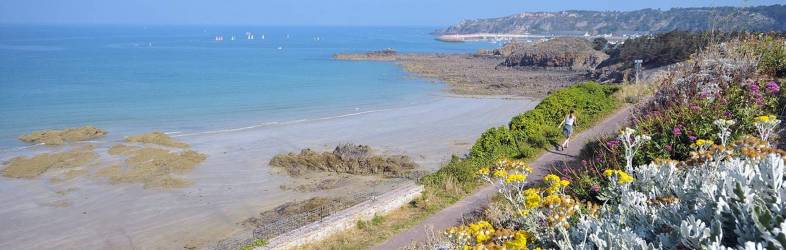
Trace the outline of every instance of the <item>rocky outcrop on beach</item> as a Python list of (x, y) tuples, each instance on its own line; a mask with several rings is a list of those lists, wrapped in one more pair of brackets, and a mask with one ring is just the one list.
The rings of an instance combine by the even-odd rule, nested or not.
[(304, 149), (298, 153), (279, 154), (273, 157), (269, 163), (272, 166), (283, 170), (291, 176), (300, 176), (309, 172), (324, 172), (345, 173), (357, 175), (381, 175), (387, 177), (404, 177), (417, 168), (417, 164), (407, 156), (403, 155), (395, 155), (385, 156), (373, 154), (370, 147), (365, 145), (343, 144), (338, 146), (331, 152), (322, 152), (320, 153), (310, 149)]
[(364, 53), (338, 53), (333, 55), (333, 59), (346, 60), (395, 60), (398, 53), (394, 49), (390, 48), (385, 49), (376, 51), (372, 51)]
[(527, 12), (504, 17), (469, 20), (464, 20), (457, 24), (435, 32), (439, 34), (469, 34), (486, 33), (509, 34), (528, 34), (582, 35), (586, 33), (593, 35), (613, 33), (656, 33), (676, 30), (689, 31), (704, 31), (708, 30), (731, 31), (786, 31), (786, 5), (773, 5), (771, 6), (743, 7), (712, 7), (690, 8), (673, 8), (668, 10), (646, 9), (631, 11), (588, 11), (572, 10), (556, 12)]
[[(51, 177), (51, 182), (61, 182), (73, 179), (80, 176), (89, 176), (108, 180), (110, 184), (131, 183), (141, 183), (146, 188), (154, 187), (159, 188), (178, 188), (190, 185), (190, 181), (180, 176), (189, 172), (205, 160), (207, 155), (188, 149), (189, 145), (175, 140), (162, 133), (154, 132), (145, 134), (127, 137), (125, 142), (114, 145), (108, 149), (108, 159), (104, 159), (96, 150), (96, 146), (92, 144), (70, 147), (66, 150), (52, 151), (28, 157), (24, 156), (15, 157), (4, 163), (4, 167), (1, 172), (3, 176), (14, 178), (33, 179), (43, 175)], [(91, 127), (84, 128), (37, 132), (25, 138), (35, 142), (45, 143), (50, 142), (61, 142), (72, 141), (76, 138), (84, 139), (106, 134), (105, 131)]]
[(182, 143), (175, 140), (163, 133), (159, 132), (152, 132), (150, 133), (130, 136), (126, 138), (126, 142), (142, 143), (149, 144), (155, 144), (168, 147), (185, 148), (189, 146), (188, 144)]
[(504, 46), (495, 53), (504, 56), (504, 61), (499, 65), (509, 67), (531, 67), (554, 68), (561, 68), (571, 70), (592, 70), (599, 64), (609, 56), (604, 53), (593, 49), (590, 41), (583, 38), (577, 38), (566, 37), (562, 38), (555, 38), (544, 42), (524, 45), (517, 43), (511, 43)]
[(495, 95), (537, 97), (545, 96), (549, 91), (566, 86), (585, 79), (586, 72), (568, 70), (561, 68), (545, 67), (502, 67), (498, 66), (505, 61), (505, 56), (510, 54), (505, 49), (513, 49), (511, 47), (490, 51), (482, 50), (474, 54), (435, 54), (431, 53), (423, 54), (399, 53), (382, 55), (375, 53), (370, 57), (368, 53), (352, 54), (344, 54), (335, 58), (349, 60), (363, 60), (394, 61), (401, 65), (406, 71), (424, 77), (446, 83), (451, 93), (466, 95)]
[(36, 131), (29, 134), (19, 136), (18, 139), (23, 142), (39, 144), (40, 143), (47, 145), (61, 145), (67, 142), (72, 142), (89, 140), (101, 137), (107, 134), (105, 130), (91, 126), (83, 126), (85, 127), (73, 128), (68, 128), (60, 130), (50, 130)]
[(13, 158), (6, 163), (5, 167), (2, 171), (3, 176), (14, 178), (32, 179), (41, 175), (49, 171), (61, 170), (66, 177), (73, 177), (87, 173), (87, 170), (84, 169), (85, 165), (95, 161), (98, 157), (94, 150), (94, 146), (88, 145), (86, 146), (78, 147), (65, 151), (54, 153), (44, 153), (30, 157), (21, 156)]
[(96, 176), (108, 179), (111, 184), (128, 183), (141, 183), (146, 188), (179, 188), (189, 186), (192, 182), (179, 176), (188, 173), (205, 160), (207, 155), (191, 150), (185, 150), (189, 145), (175, 140), (161, 133), (154, 132), (137, 136), (131, 136), (126, 139), (129, 144), (116, 144), (108, 150), (110, 156), (126, 158), (122, 163), (109, 166), (96, 171)]

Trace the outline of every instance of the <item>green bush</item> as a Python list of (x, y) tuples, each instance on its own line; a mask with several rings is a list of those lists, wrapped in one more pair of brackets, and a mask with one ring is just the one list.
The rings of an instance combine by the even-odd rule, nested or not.
[(477, 185), (475, 174), (480, 167), (487, 166), (499, 159), (531, 159), (535, 157), (543, 150), (557, 143), (563, 136), (558, 125), (571, 109), (576, 110), (577, 120), (577, 130), (587, 128), (613, 110), (620, 104), (613, 94), (619, 89), (617, 85), (605, 85), (593, 82), (587, 82), (557, 90), (544, 99), (534, 109), (513, 118), (507, 127), (499, 127), (491, 128), (484, 132), (472, 147), (468, 156), (464, 158), (454, 156), (451, 161), (436, 172), (424, 177), (422, 181), (426, 186), (438, 187), (444, 184), (444, 180), (450, 177), (457, 181), (467, 191), (474, 189)]
[(782, 39), (778, 39), (770, 36), (766, 36), (758, 43), (754, 43), (756, 52), (758, 52), (761, 56), (757, 66), (758, 70), (765, 74), (772, 76), (781, 77), (786, 76), (786, 42)]

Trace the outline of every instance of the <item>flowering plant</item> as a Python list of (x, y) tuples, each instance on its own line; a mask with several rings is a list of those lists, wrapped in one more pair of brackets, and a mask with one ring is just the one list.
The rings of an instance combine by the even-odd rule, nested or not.
[(735, 125), (736, 121), (734, 120), (718, 119), (713, 122), (714, 126), (715, 124), (719, 129), (719, 133), (717, 134), (721, 141), (721, 146), (726, 146), (729, 139), (731, 135), (731, 126)]
[(754, 125), (756, 129), (761, 140), (768, 142), (768, 141), (774, 129), (782, 122), (773, 115), (763, 115), (755, 118), (754, 121)]
[(625, 167), (628, 169), (632, 167), (633, 163), (633, 158), (636, 153), (641, 146), (652, 138), (648, 135), (639, 134), (635, 136), (636, 130), (629, 127), (624, 128), (626, 129), (621, 130), (619, 135), (618, 135), (617, 139), (623, 143), (626, 163)]

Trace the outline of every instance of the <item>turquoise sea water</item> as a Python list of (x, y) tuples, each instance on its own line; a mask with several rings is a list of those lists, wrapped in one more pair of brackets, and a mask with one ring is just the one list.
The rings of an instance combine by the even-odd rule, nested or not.
[[(436, 41), (429, 34), (435, 27), (264, 27), (198, 26), (178, 27), (160, 26), (39, 26), (0, 25), (0, 149), (9, 149), (25, 145), (15, 139), (18, 135), (40, 129), (73, 127), (89, 124), (108, 129), (114, 137), (155, 130), (178, 134), (207, 132), (368, 112), (426, 101), (443, 86), (408, 76), (393, 63), (341, 61), (331, 59), (332, 53), (355, 52), (392, 48), (404, 52), (467, 52), (491, 45), (484, 43), (444, 43)], [(253, 32), (255, 40), (248, 40), (244, 32)], [(215, 41), (215, 36), (224, 36), (224, 41)]]

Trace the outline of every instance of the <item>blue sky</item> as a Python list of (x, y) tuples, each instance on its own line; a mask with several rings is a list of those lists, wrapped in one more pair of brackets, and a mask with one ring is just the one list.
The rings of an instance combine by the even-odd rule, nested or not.
[(537, 0), (390, 0), (189, 0), (0, 0), (0, 23), (36, 23), (59, 24), (72, 23), (95, 24), (207, 24), (270, 25), (397, 25), (440, 26), (451, 24), (464, 19), (501, 16), (528, 11), (554, 11), (571, 9), (594, 10), (631, 10), (645, 8), (668, 9), (674, 7), (717, 6), (754, 6), (758, 5), (785, 4), (786, 0), (619, 0)]

